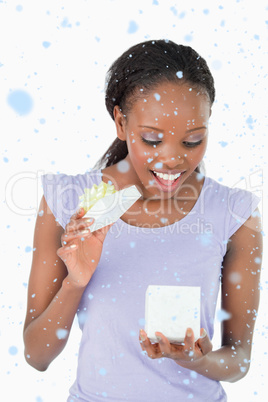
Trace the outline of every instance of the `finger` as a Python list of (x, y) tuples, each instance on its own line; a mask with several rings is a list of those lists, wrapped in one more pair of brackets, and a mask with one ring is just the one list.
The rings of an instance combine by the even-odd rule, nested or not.
[(79, 239), (83, 241), (86, 238), (92, 235), (90, 231), (90, 229), (82, 229), (84, 230), (72, 231), (74, 232), (64, 233), (61, 237), (61, 243), (63, 247), (66, 246), (72, 241), (76, 239)]
[(200, 332), (201, 332), (201, 335), (197, 342), (199, 347), (204, 355), (210, 352), (211, 352), (213, 347), (211, 342), (209, 338), (205, 329), (203, 327)]
[(82, 207), (80, 207), (71, 217), (71, 219), (78, 219), (82, 218), (85, 214), (86, 212), (84, 208)]
[(94, 220), (94, 218), (89, 218), (75, 219), (71, 218), (71, 219), (65, 228), (65, 232), (68, 233), (83, 229), (84, 228), (88, 228), (93, 224)]
[(141, 329), (140, 332), (139, 339), (140, 337), (141, 346), (142, 350), (147, 352), (147, 355), (151, 358), (153, 359), (161, 356), (161, 352), (158, 344), (154, 344), (152, 345), (145, 331)]
[(74, 226), (75, 226), (77, 220), (81, 219), (85, 214), (86, 212), (84, 208), (80, 207), (70, 218), (70, 220), (68, 224), (65, 226), (68, 227), (70, 229)]
[(162, 356), (170, 356), (171, 352), (171, 345), (168, 339), (160, 332), (156, 332), (155, 334), (159, 343), (159, 347), (161, 351)]
[(194, 334), (192, 329), (191, 328), (187, 328), (185, 337), (184, 342), (184, 352), (188, 355), (190, 356), (193, 355), (194, 343)]
[(63, 247), (62, 247), (57, 250), (57, 255), (65, 262), (68, 256), (69, 255), (77, 250), (78, 247), (77, 244), (74, 243), (67, 246)]

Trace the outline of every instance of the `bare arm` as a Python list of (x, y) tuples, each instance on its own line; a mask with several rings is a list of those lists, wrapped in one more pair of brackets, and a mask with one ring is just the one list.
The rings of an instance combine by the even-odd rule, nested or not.
[(165, 356), (171, 358), (183, 367), (188, 368), (214, 380), (234, 382), (244, 377), (249, 369), (252, 343), (253, 331), (259, 303), (260, 264), (262, 256), (262, 244), (261, 225), (259, 217), (254, 214), (230, 239), (229, 248), (224, 260), (222, 286), (222, 308), (230, 314), (230, 319), (223, 321), (222, 330), (222, 348), (212, 352), (212, 345), (207, 335), (200, 337), (196, 344), (191, 330), (190, 336), (186, 336), (183, 346), (170, 344), (167, 338), (161, 333), (157, 333), (160, 342), (152, 345), (144, 332), (141, 332), (142, 347), (152, 359)]
[[(64, 280), (60, 289), (54, 296), (46, 309), (39, 315), (35, 316), (36, 312), (28, 314), (29, 308), (26, 315), (31, 315), (31, 321), (25, 323), (24, 335), (25, 351), (25, 356), (29, 364), (38, 370), (43, 371), (47, 369), (49, 365), (60, 353), (64, 348), (68, 340), (69, 334), (83, 291), (82, 289), (76, 288), (71, 288), (67, 286), (65, 280)], [(38, 300), (36, 304), (38, 306)]]
[(34, 238), (34, 249), (32, 265), (28, 289), (28, 302), (24, 330), (25, 356), (29, 364), (41, 371), (45, 371), (51, 362), (63, 349), (66, 344), (76, 311), (84, 291), (97, 266), (101, 253), (104, 239), (109, 227), (91, 234), (89, 230), (84, 234), (84, 230), (91, 224), (86, 219), (82, 219), (83, 212), (75, 216), (67, 226), (65, 231), (56, 223), (55, 218), (43, 198), (39, 209), (44, 211), (43, 215), (37, 217)]

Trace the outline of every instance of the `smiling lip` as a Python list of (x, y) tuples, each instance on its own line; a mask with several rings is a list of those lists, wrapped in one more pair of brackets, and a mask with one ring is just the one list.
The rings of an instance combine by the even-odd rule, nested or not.
[[(177, 171), (173, 170), (167, 171), (161, 170), (158, 170), (154, 171), (150, 171), (156, 183), (160, 189), (160, 190), (165, 192), (170, 191), (174, 191), (177, 187), (180, 181), (182, 176), (185, 171)], [(162, 175), (171, 175), (176, 176), (171, 180), (165, 177), (160, 177), (155, 173), (162, 173)]]
[(185, 171), (183, 170), (170, 170), (158, 169), (154, 169), (156, 170), (151, 170), (154, 172), (166, 174), (171, 175), (180, 174), (178, 173), (182, 173)]

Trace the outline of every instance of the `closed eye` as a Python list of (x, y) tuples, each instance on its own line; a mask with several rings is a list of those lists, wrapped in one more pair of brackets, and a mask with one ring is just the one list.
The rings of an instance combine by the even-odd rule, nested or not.
[(161, 143), (161, 141), (155, 141), (147, 140), (143, 137), (141, 137), (141, 140), (145, 143), (152, 146), (157, 145)]
[(184, 141), (183, 143), (186, 147), (191, 148), (195, 147), (199, 145), (204, 141), (202, 140), (195, 142), (190, 142)]

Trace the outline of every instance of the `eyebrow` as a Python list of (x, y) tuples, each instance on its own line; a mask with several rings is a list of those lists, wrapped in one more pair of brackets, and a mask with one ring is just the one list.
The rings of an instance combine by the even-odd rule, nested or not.
[(189, 133), (195, 131), (199, 131), (201, 129), (207, 129), (207, 127), (206, 126), (203, 126), (199, 127), (188, 130), (187, 131), (186, 133)]
[(142, 125), (138, 125), (138, 127), (147, 128), (157, 131), (162, 132), (164, 131), (160, 129), (155, 127)]
[[(186, 131), (186, 134), (196, 131), (199, 131), (201, 129), (207, 129), (207, 127), (205, 126), (200, 126), (202, 127), (197, 127)], [(154, 127), (150, 126), (140, 125), (138, 127), (146, 128), (161, 132), (165, 131), (164, 130)]]

